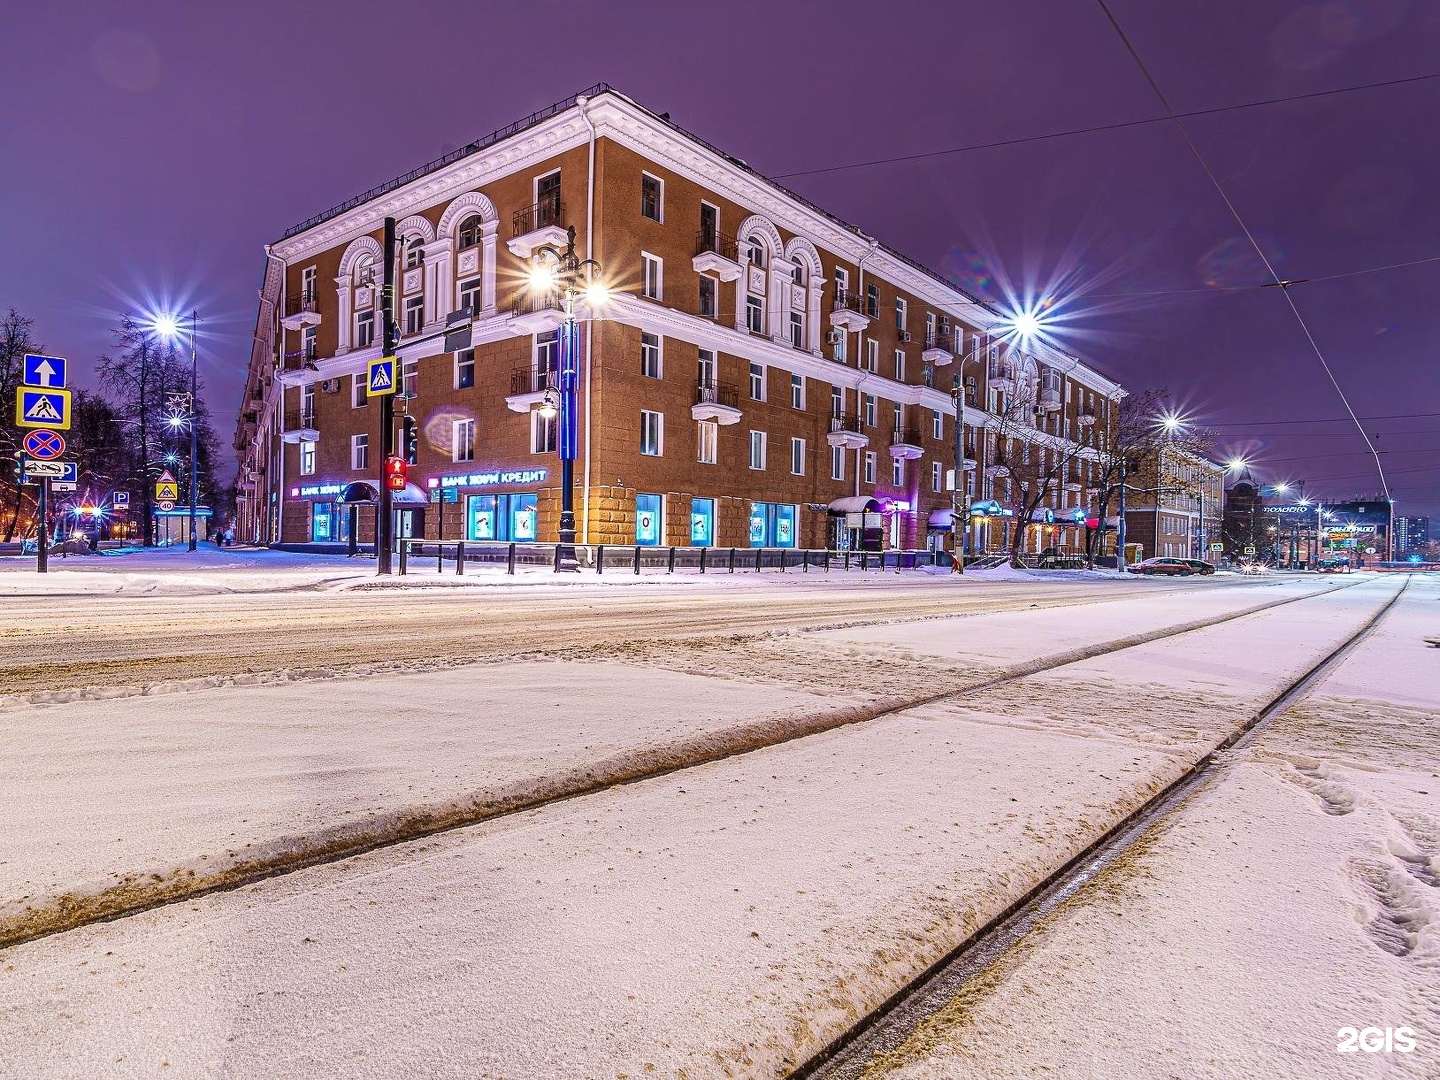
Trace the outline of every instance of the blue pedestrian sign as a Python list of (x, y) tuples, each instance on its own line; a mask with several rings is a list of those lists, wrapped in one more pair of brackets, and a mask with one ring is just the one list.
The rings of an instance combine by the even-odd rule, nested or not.
[(22, 380), (25, 385), (46, 388), (63, 388), (67, 385), (66, 372), (67, 363), (65, 358), (47, 356), (27, 353), (24, 357), (23, 376)]
[(60, 430), (69, 430), (71, 426), (71, 393), (64, 389), (45, 389), (23, 386), (17, 388), (16, 425), (23, 428), (46, 428)]
[(395, 357), (389, 356), (370, 361), (367, 370), (367, 397), (374, 397), (395, 393)]

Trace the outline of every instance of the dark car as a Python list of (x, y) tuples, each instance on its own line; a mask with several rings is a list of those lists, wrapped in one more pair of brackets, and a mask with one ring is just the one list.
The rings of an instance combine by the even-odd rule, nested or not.
[[(1198, 561), (1172, 557), (1152, 557), (1126, 568), (1132, 573), (1150, 576), (1189, 576), (1193, 574), (1207, 572), (1196, 569), (1200, 565)], [(1213, 566), (1207, 571), (1213, 574)]]
[(1185, 559), (1184, 561), (1189, 564), (1194, 573), (1205, 575), (1210, 575), (1216, 573), (1216, 567), (1212, 564), (1203, 560), (1193, 559)]

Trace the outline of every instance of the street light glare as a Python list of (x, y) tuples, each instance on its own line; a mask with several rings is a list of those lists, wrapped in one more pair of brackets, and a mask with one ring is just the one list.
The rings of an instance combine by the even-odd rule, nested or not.
[(168, 340), (175, 338), (179, 332), (179, 323), (175, 316), (168, 314), (155, 315), (152, 321), (153, 328), (158, 335)]
[(1275, 489), (1278, 494), (1287, 494), (1291, 487), (1286, 483), (1280, 483), (1276, 485)]
[(1239, 471), (1248, 467), (1248, 463), (1245, 459), (1236, 457), (1230, 460), (1227, 464), (1227, 469), (1234, 471)]
[(609, 301), (610, 291), (603, 283), (595, 282), (588, 285), (584, 291), (584, 297), (586, 302), (592, 309), (602, 307)]
[(1013, 324), (1015, 332), (1022, 338), (1032, 337), (1039, 333), (1041, 326), (1040, 320), (1031, 312), (1020, 312), (1014, 319)]
[(552, 269), (546, 265), (537, 265), (530, 271), (529, 278), (530, 287), (537, 291), (548, 291), (556, 285), (556, 277)]

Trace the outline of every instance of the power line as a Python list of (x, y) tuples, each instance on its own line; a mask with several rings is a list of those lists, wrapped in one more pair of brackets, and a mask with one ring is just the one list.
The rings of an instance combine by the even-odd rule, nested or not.
[[(1103, 293), (1083, 293), (1085, 298), (1139, 299), (1148, 297), (1249, 292), (1276, 287), (1276, 283), (1257, 283), (1252, 284), (1182, 289)], [(1282, 287), (1289, 288), (1296, 285), (1341, 280), (1353, 277), (1436, 263), (1440, 263), (1440, 256), (1435, 256), (1325, 275), (1290, 280), (1282, 283)]]
[(1025, 144), (1078, 135), (1105, 132), (1183, 119), (1215, 115), (1291, 102), (1422, 82), (1440, 79), (1440, 73), (1429, 74), (1259, 100), (1238, 104), (1128, 121), (1121, 121), (949, 148), (773, 175), (772, 179), (784, 179), (802, 176), (816, 175), (932, 158), (974, 151)]
[(1280, 276), (1189, 134), (1146, 65), (1110, 10), (1106, 0), (1096, 0), (1099, 5), (1166, 112), (1182, 135), (1193, 154), (1276, 285), (1280, 290), (1328, 378), (1374, 459), (1377, 474), (1385, 497), (1390, 499), (1390, 493), (1379, 455), (1334, 374), (1328, 362)]
[[(1237, 421), (1213, 426), (1225, 428), (1248, 426), (1269, 426), (1350, 422), (1352, 417), (1341, 417), (1337, 418)], [(1440, 411), (1415, 414), (1395, 414), (1363, 417), (1359, 418), (1367, 422), (1374, 421), (1440, 417)]]
[[(1314, 438), (1328, 438), (1332, 437), (1355, 438), (1355, 431), (1335, 432), (1295, 432), (1276, 432), (1268, 434), (1231, 434), (1225, 437), (1227, 441), (1242, 441), (1246, 439)], [(1376, 439), (1412, 435), (1436, 435), (1438, 430), (1433, 429), (1408, 429), (1400, 431), (1387, 431), (1375, 433)]]

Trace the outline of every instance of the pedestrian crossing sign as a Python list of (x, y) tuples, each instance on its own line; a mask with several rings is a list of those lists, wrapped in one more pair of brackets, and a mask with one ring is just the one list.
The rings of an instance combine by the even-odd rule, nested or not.
[(17, 388), (16, 415), (16, 426), (24, 428), (44, 428), (60, 430), (69, 430), (71, 426), (71, 392), (64, 389), (21, 386)]
[(395, 372), (396, 357), (388, 356), (370, 361), (367, 371), (367, 397), (373, 397), (396, 393)]

